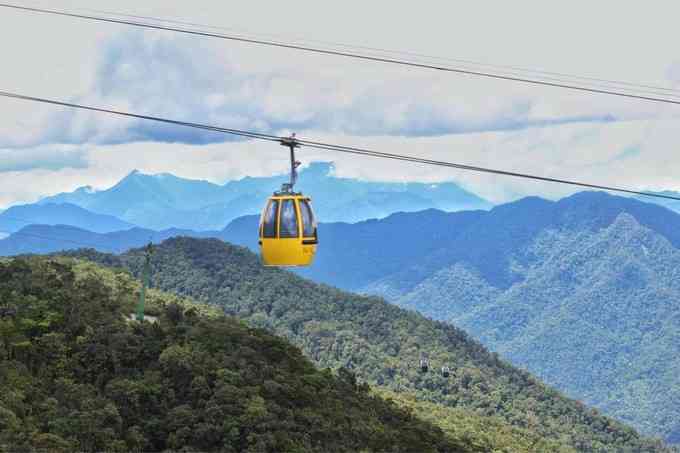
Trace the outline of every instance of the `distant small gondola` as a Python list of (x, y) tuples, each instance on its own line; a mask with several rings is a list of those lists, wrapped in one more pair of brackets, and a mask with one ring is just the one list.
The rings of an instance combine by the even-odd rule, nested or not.
[(16, 315), (16, 309), (7, 307), (0, 307), (0, 318), (8, 318), (15, 317)]

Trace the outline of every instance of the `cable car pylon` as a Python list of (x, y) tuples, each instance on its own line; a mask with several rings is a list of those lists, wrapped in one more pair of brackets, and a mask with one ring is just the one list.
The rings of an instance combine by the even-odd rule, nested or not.
[(141, 286), (139, 301), (136, 308), (136, 320), (142, 323), (145, 319), (145, 307), (146, 289), (150, 286), (151, 270), (151, 257), (153, 253), (153, 245), (151, 239), (145, 249), (145, 260), (142, 275), (142, 288)]

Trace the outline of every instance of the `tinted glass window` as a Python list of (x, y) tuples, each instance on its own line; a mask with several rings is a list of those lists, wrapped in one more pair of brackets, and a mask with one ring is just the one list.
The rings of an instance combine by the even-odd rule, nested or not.
[(281, 207), (280, 224), (280, 237), (285, 238), (299, 237), (298, 228), (298, 223), (294, 200), (284, 200)]
[(314, 237), (315, 233), (316, 225), (311, 205), (308, 200), (301, 200), (299, 205), (300, 209), (301, 218), (303, 229), (303, 237)]
[(277, 214), (279, 202), (278, 200), (272, 200), (266, 210), (263, 221), (263, 237), (268, 238), (275, 238), (277, 231)]

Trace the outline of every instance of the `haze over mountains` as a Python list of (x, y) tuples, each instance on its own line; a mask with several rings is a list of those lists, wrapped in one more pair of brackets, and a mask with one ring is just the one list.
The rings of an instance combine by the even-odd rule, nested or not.
[(555, 202), (532, 197), (487, 211), (447, 213), (432, 210), (409, 214), (397, 214), (381, 220), (350, 225), (340, 224), (324, 225), (320, 233), (325, 245), (319, 248), (316, 266), (300, 271), (302, 275), (343, 288), (380, 295), (397, 304), (461, 327), (497, 352), (569, 394), (641, 429), (645, 433), (663, 436), (667, 441), (680, 444), (680, 229), (680, 215), (658, 206), (590, 191)]
[[(654, 198), (642, 196), (639, 196), (636, 198), (644, 202), (648, 202), (658, 204), (672, 210), (676, 212), (680, 212), (680, 201), (676, 200), (660, 198)], [(653, 192), (658, 194), (680, 198), (680, 192), (676, 191), (666, 190), (667, 191)]]
[[(309, 278), (346, 289), (384, 296), (390, 301), (462, 327), (493, 350), (571, 395), (599, 408), (649, 434), (662, 436), (669, 442), (680, 443), (680, 337), (680, 289), (677, 285), (680, 241), (680, 215), (656, 205), (601, 193), (585, 192), (554, 202), (533, 197), (485, 210), (448, 213), (433, 209), (409, 213), (399, 213), (357, 223), (324, 223), (319, 226), (322, 243), (314, 266), (297, 272)], [(0, 242), (0, 255), (49, 252), (92, 245), (99, 250), (117, 253), (146, 243), (151, 237), (155, 243), (174, 236), (215, 237), (257, 250), (257, 216), (244, 216), (231, 221), (225, 229), (200, 232), (176, 229), (157, 231), (139, 228), (119, 232), (95, 233), (68, 226), (29, 226)], [(141, 180), (154, 177), (139, 175)]]
[(131, 248), (140, 247), (150, 242), (159, 243), (166, 239), (177, 236), (206, 237), (219, 237), (221, 232), (196, 232), (192, 230), (170, 229), (159, 231), (135, 227), (130, 229), (106, 233), (97, 233), (68, 225), (29, 225), (5, 238), (0, 238), (0, 256), (11, 256), (23, 254), (44, 254), (79, 248), (92, 248), (104, 252), (121, 253)]
[[(111, 215), (137, 226), (158, 230), (173, 228), (200, 230), (211, 230), (222, 229), (233, 219), (250, 214), (259, 214), (267, 197), (285, 181), (288, 176), (260, 177), (248, 177), (221, 185), (203, 181), (184, 179), (169, 174), (147, 175), (134, 171), (108, 190), (96, 191), (89, 187), (83, 187), (75, 191), (44, 198), (38, 204), (57, 203), (69, 203), (99, 214)], [(398, 211), (416, 211), (429, 208), (436, 208), (449, 211), (468, 209), (485, 209), (491, 206), (488, 202), (450, 182), (435, 184), (413, 183), (381, 183), (334, 177), (332, 163), (314, 163), (301, 171), (298, 189), (312, 195), (318, 216), (328, 222), (339, 221), (353, 222), (369, 218), (381, 218)]]
[(111, 215), (93, 213), (74, 204), (66, 203), (44, 203), (39, 205), (35, 204), (13, 206), (0, 213), (0, 231), (7, 233), (13, 233), (28, 225), (36, 224), (47, 225), (77, 225), (81, 228), (98, 233), (106, 233), (133, 228), (133, 224), (121, 220)]

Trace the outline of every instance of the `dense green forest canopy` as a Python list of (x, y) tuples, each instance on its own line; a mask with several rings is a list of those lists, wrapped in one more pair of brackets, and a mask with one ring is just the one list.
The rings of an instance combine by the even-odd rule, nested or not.
[(157, 292), (151, 292), (147, 314), (158, 321), (141, 323), (125, 318), (132, 311), (138, 287), (131, 277), (67, 259), (30, 258), (0, 261), (0, 451), (201, 451), (244, 452), (487, 452), (488, 443), (469, 438), (453, 439), (435, 426), (375, 394), (352, 373), (342, 368), (336, 376), (328, 370), (319, 371), (289, 342), (203, 307)]
[[(321, 243), (313, 266), (295, 270), (301, 276), (351, 291), (385, 297), (389, 302), (461, 328), (490, 349), (568, 395), (651, 436), (657, 436), (680, 446), (680, 365), (680, 214), (656, 205), (599, 192), (584, 192), (556, 201), (528, 198), (483, 211), (449, 213), (435, 210), (393, 214), (387, 218), (356, 223), (322, 223), (319, 228)], [(257, 250), (257, 216), (232, 222), (219, 238)]]
[[(526, 372), (511, 366), (454, 327), (390, 305), (379, 298), (358, 296), (307, 281), (286, 271), (263, 268), (257, 256), (242, 247), (231, 246), (220, 241), (177, 238), (167, 241), (157, 248), (153, 265), (153, 282), (159, 288), (221, 307), (225, 312), (245, 320), (252, 326), (261, 327), (287, 338), (300, 347), (321, 368), (351, 367), (360, 379), (394, 392), (414, 394), (419, 401), (428, 401), (452, 408), (461, 408), (476, 415), (497, 417), (512, 426), (533, 431), (566, 447), (586, 452), (656, 452), (669, 451), (659, 442), (642, 437), (632, 429), (600, 414), (542, 384)], [(139, 275), (142, 263), (142, 251), (138, 250), (119, 256), (102, 254), (89, 250), (75, 254), (111, 266), (124, 267)], [(454, 373), (447, 379), (436, 373), (420, 374), (413, 365), (425, 353), (435, 368), (447, 364)]]
[(680, 444), (680, 283), (680, 251), (658, 234), (642, 226), (630, 215), (622, 214), (609, 226), (593, 233), (578, 231), (545, 231), (529, 250), (535, 261), (523, 268), (518, 263), (515, 268), (524, 274), (523, 280), (504, 291), (488, 284), (475, 269), (461, 263), (439, 271), (407, 294), (392, 301), (402, 306), (461, 327), (513, 363), (530, 370), (543, 380), (649, 435), (656, 435), (671, 443)]

